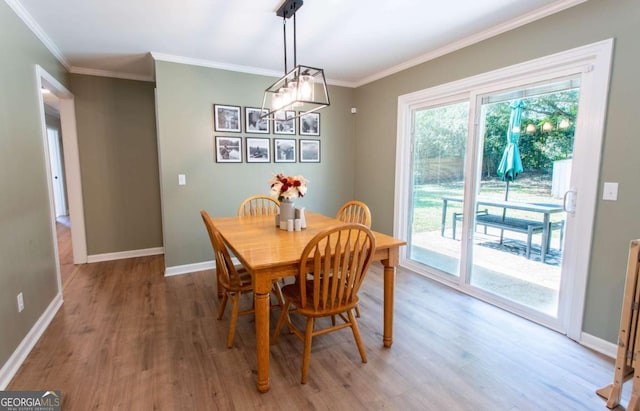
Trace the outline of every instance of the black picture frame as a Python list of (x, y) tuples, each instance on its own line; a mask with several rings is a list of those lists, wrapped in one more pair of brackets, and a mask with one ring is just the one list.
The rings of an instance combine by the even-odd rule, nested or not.
[(319, 163), (321, 159), (320, 140), (314, 139), (299, 139), (299, 162), (304, 163)]
[(275, 138), (274, 141), (274, 162), (279, 163), (295, 163), (297, 154), (296, 139), (291, 139)]
[(248, 133), (270, 134), (270, 121), (265, 118), (260, 118), (264, 114), (268, 114), (268, 110), (252, 107), (245, 107), (245, 132)]
[(288, 110), (286, 111), (279, 111), (274, 114), (274, 134), (283, 135), (296, 135), (296, 122), (295, 120), (296, 112), (292, 110)]
[(242, 163), (242, 137), (216, 136), (215, 139), (215, 158), (217, 163)]
[(246, 137), (246, 163), (267, 163), (271, 162), (270, 139), (268, 138), (250, 137)]
[(240, 106), (214, 104), (214, 126), (216, 132), (241, 132), (241, 110)]
[(315, 113), (311, 113), (301, 114), (299, 118), (299, 134), (305, 136), (320, 136), (320, 113)]

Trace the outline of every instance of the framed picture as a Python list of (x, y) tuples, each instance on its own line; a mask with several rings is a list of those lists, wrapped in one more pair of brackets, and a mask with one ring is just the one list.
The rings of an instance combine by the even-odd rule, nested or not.
[(320, 162), (320, 140), (306, 140), (302, 139), (299, 141), (300, 147), (300, 162)]
[(216, 162), (223, 163), (237, 163), (242, 162), (242, 139), (239, 137), (231, 137), (215, 136), (216, 158)]
[(247, 149), (246, 158), (248, 163), (261, 162), (271, 162), (270, 153), (270, 139), (266, 138), (256, 138), (246, 137), (246, 145)]
[(220, 132), (241, 132), (241, 124), (240, 107), (238, 106), (219, 105), (215, 104), (214, 107), (214, 115), (215, 131)]
[(275, 138), (274, 141), (274, 162), (296, 162), (296, 139), (279, 139)]
[(304, 114), (299, 117), (299, 125), (300, 135), (320, 136), (320, 113), (307, 113), (309, 114)]
[(275, 113), (274, 128), (274, 134), (279, 134), (296, 135), (296, 125), (295, 118), (296, 114), (295, 111), (279, 111)]
[(260, 118), (262, 114), (268, 114), (268, 110), (262, 110), (258, 108), (249, 107), (245, 107), (245, 133), (270, 133), (270, 122), (265, 118)]

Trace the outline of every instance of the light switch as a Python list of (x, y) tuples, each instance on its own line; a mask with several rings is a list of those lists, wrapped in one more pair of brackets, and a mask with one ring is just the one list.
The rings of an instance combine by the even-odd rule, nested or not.
[(179, 174), (178, 177), (178, 184), (181, 185), (186, 185), (186, 175), (184, 174)]
[(603, 200), (616, 201), (617, 201), (618, 191), (618, 183), (612, 182), (605, 182), (604, 185), (603, 196)]

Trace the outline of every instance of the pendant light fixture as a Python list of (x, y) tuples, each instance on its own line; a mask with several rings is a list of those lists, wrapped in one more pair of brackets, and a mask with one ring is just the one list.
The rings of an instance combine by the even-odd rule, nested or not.
[[(303, 111), (297, 111), (295, 117), (319, 110), (330, 105), (326, 82), (323, 69), (316, 68), (297, 64), (296, 41), (296, 12), (303, 4), (303, 0), (285, 0), (275, 13), (283, 18), (284, 50), (284, 76), (279, 79), (265, 90), (262, 107), (263, 113), (262, 118), (274, 119), (277, 112), (299, 109)], [(293, 16), (293, 67), (289, 72), (287, 65), (287, 44), (286, 21)]]

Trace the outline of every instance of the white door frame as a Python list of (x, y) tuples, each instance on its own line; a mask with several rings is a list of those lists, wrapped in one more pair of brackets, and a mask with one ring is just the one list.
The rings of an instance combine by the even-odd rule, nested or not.
[[(576, 138), (586, 143), (577, 145), (574, 149), (574, 159), (573, 170), (581, 170), (572, 174), (571, 189), (579, 192), (579, 206), (575, 215), (567, 214), (567, 227), (566, 238), (571, 239), (564, 251), (562, 282), (570, 281), (574, 287), (561, 287), (562, 293), (561, 297), (565, 302), (558, 316), (566, 321), (564, 328), (568, 337), (577, 341), (581, 339), (583, 317), (595, 212), (598, 189), (599, 168), (606, 115), (613, 44), (613, 38), (595, 43), (435, 87), (400, 96), (398, 100), (398, 117), (396, 159), (396, 173), (394, 207), (394, 237), (408, 238), (409, 207), (411, 187), (411, 113), (414, 107), (424, 104), (424, 100), (430, 100), (466, 93), (472, 106), (469, 111), (476, 112), (474, 107), (476, 94), (490, 91), (497, 83), (506, 88), (511, 83), (517, 84), (524, 75), (533, 82), (555, 76), (566, 76), (577, 73), (581, 74), (581, 88), (576, 133)], [(468, 150), (472, 150), (472, 155), (467, 155), (467, 169), (474, 169), (476, 124), (470, 119)], [(432, 278), (465, 292), (469, 292), (469, 288), (445, 280), (440, 276), (427, 274)], [(412, 265), (403, 247), (400, 257), (400, 265), (411, 269)], [(473, 199), (474, 182), (465, 182), (465, 196)], [(465, 218), (463, 224), (464, 238), (470, 241), (471, 226)], [(468, 270), (469, 261), (465, 258), (465, 251), (470, 245), (463, 243), (462, 270)], [(572, 278), (564, 278), (566, 272)]]
[(44, 106), (41, 90), (43, 86), (49, 89), (60, 101), (60, 114), (63, 149), (65, 164), (65, 174), (71, 230), (73, 257), (74, 264), (83, 264), (87, 262), (87, 251), (80, 168), (74, 97), (70, 91), (39, 65), (35, 65), (36, 84), (37, 88), (36, 92), (39, 105), (42, 136), (44, 144), (44, 156), (47, 172), (52, 232), (58, 275), (59, 287), (61, 291), (60, 269), (58, 255), (56, 223), (53, 191), (51, 183), (51, 176)]

